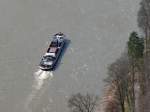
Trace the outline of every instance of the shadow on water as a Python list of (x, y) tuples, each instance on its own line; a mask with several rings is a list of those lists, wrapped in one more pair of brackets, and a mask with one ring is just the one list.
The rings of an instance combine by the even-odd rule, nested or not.
[(53, 71), (57, 70), (62, 63), (61, 62), (62, 58), (63, 58), (65, 53), (67, 50), (67, 49), (69, 46), (71, 42), (71, 40), (67, 39), (65, 40), (65, 44), (58, 59), (55, 66), (52, 71)]

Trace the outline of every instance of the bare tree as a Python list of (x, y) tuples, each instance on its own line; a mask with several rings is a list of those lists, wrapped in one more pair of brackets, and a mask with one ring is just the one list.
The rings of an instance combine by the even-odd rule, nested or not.
[(140, 82), (140, 86), (142, 89), (142, 94), (140, 96), (140, 102), (139, 104), (141, 108), (142, 112), (144, 112), (149, 111), (150, 103), (149, 99), (149, 95), (150, 87), (149, 88), (150, 80), (150, 0), (141, 0), (140, 7), (140, 9), (138, 13), (138, 25), (139, 27), (142, 31), (144, 35), (144, 41), (145, 39), (144, 45), (145, 49), (144, 47), (144, 64), (142, 70), (143, 68), (142, 72), (143, 76), (142, 76), (140, 81), (141, 83)]
[(116, 92), (117, 96), (121, 109), (122, 112), (125, 112), (125, 102), (126, 98), (129, 85), (128, 86), (128, 81), (129, 65), (128, 67), (129, 63), (128, 60), (127, 55), (124, 54), (124, 55), (113, 63), (108, 67), (108, 75), (109, 75), (107, 79), (106, 80), (108, 83), (113, 84), (117, 87), (114, 88), (116, 88)]
[(137, 18), (139, 28), (141, 29), (144, 34), (145, 39), (146, 43), (144, 44), (147, 44), (147, 40), (150, 39), (150, 1), (148, 0), (142, 0), (140, 4), (140, 9), (138, 13), (138, 20)]
[(141, 29), (144, 35), (144, 41), (145, 39), (144, 48), (145, 46), (144, 53), (144, 60), (145, 68), (144, 66), (145, 70), (145, 74), (148, 80), (150, 77), (150, 73), (149, 75), (150, 71), (150, 68), (149, 70), (150, 64), (150, 0), (142, 0), (140, 4), (140, 9), (138, 13), (138, 20), (137, 18), (139, 28)]
[(119, 95), (115, 93), (117, 93), (117, 90), (115, 89), (117, 89), (115, 85), (113, 83), (111, 86), (110, 84), (108, 88), (107, 86), (107, 91), (105, 92), (108, 92), (104, 95), (106, 95), (104, 98), (104, 104), (105, 106), (103, 110), (105, 111), (103, 112), (120, 112), (121, 111), (120, 108), (119, 102), (120, 103), (117, 95)]
[(97, 104), (98, 98), (97, 96), (87, 93), (86, 95), (82, 95), (81, 93), (76, 93), (78, 94), (74, 94), (69, 98), (68, 102), (68, 106), (72, 112), (94, 112), (95, 108)]

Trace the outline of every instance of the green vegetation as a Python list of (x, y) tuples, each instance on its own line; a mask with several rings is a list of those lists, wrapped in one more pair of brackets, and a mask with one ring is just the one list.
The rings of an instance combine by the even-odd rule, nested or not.
[[(108, 76), (106, 80), (107, 83), (109, 83), (109, 85), (115, 85), (116, 92), (115, 93), (117, 97), (116, 98), (117, 101), (118, 99), (120, 110), (117, 111), (126, 112), (135, 112), (135, 85), (137, 82), (138, 77), (141, 77), (138, 75), (142, 75), (139, 68), (142, 68), (143, 64), (141, 64), (143, 56), (144, 46), (144, 39), (139, 37), (137, 33), (136, 32), (132, 32), (129, 37), (129, 41), (127, 43), (127, 53), (123, 53), (122, 56), (113, 63), (108, 67)], [(109, 111), (111, 112), (111, 110)]]
[(130, 35), (129, 40), (127, 44), (128, 44), (128, 53), (129, 57), (130, 57), (135, 60), (137, 60), (141, 58), (143, 58), (144, 43), (144, 39), (143, 38), (139, 38), (137, 33), (136, 32), (132, 32)]
[[(123, 56), (124, 58), (121, 57), (108, 67), (108, 76), (107, 81), (108, 79), (110, 80), (106, 82), (113, 86), (115, 83), (116, 95), (117, 95), (116, 100), (118, 100), (119, 104), (120, 105), (118, 105), (121, 109), (117, 111), (124, 112), (133, 112), (137, 111), (142, 112), (148, 112), (150, 109), (150, 103), (149, 99), (150, 87), (149, 88), (150, 80), (150, 31), (150, 0), (141, 0), (140, 7), (138, 14), (137, 22), (139, 27), (142, 32), (142, 38), (139, 37), (137, 32), (132, 32), (129, 37), (129, 39), (127, 43), (127, 51), (126, 55), (124, 52)], [(122, 72), (124, 71), (123, 67), (124, 67), (128, 68), (128, 72)], [(134, 90), (138, 88), (138, 92)], [(126, 58), (126, 64), (124, 61)], [(108, 112), (112, 112), (110, 109)], [(124, 64), (120, 63), (124, 62)]]

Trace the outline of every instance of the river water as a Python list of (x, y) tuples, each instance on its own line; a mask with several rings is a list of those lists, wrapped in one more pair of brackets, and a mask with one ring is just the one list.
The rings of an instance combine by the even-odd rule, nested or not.
[[(137, 29), (136, 21), (136, 17), (139, 6), (139, 0), (0, 0), (0, 73), (0, 111), (3, 112), (68, 112), (67, 105), (67, 98), (73, 93), (79, 92), (84, 93), (88, 92), (102, 96), (103, 92), (104, 84), (103, 80), (106, 76), (107, 65), (109, 64), (119, 57), (124, 48), (130, 32)], [(51, 72), (45, 72), (38, 70), (38, 65), (42, 55), (45, 53), (49, 43), (49, 37), (60, 31), (65, 33), (69, 41), (59, 63), (55, 71)]]

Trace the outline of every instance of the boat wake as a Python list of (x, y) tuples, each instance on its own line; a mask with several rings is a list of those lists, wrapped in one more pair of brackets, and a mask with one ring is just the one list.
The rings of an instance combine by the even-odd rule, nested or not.
[(32, 86), (37, 90), (41, 89), (42, 85), (43, 87), (44, 80), (49, 79), (51, 79), (53, 77), (53, 73), (49, 71), (45, 71), (39, 70), (38, 71), (34, 73), (35, 79), (35, 83), (37, 83)]
[(33, 102), (31, 101), (35, 101), (33, 100), (37, 98), (35, 97), (40, 97), (39, 94), (41, 89), (44, 85), (44, 82), (49, 79), (49, 80), (53, 78), (53, 73), (50, 71), (45, 71), (38, 69), (40, 70), (37, 70), (34, 74), (34, 82), (32, 86), (32, 91), (27, 98), (27, 100), (25, 104), (25, 108), (30, 112), (30, 111), (33, 112), (29, 109), (29, 105)]

